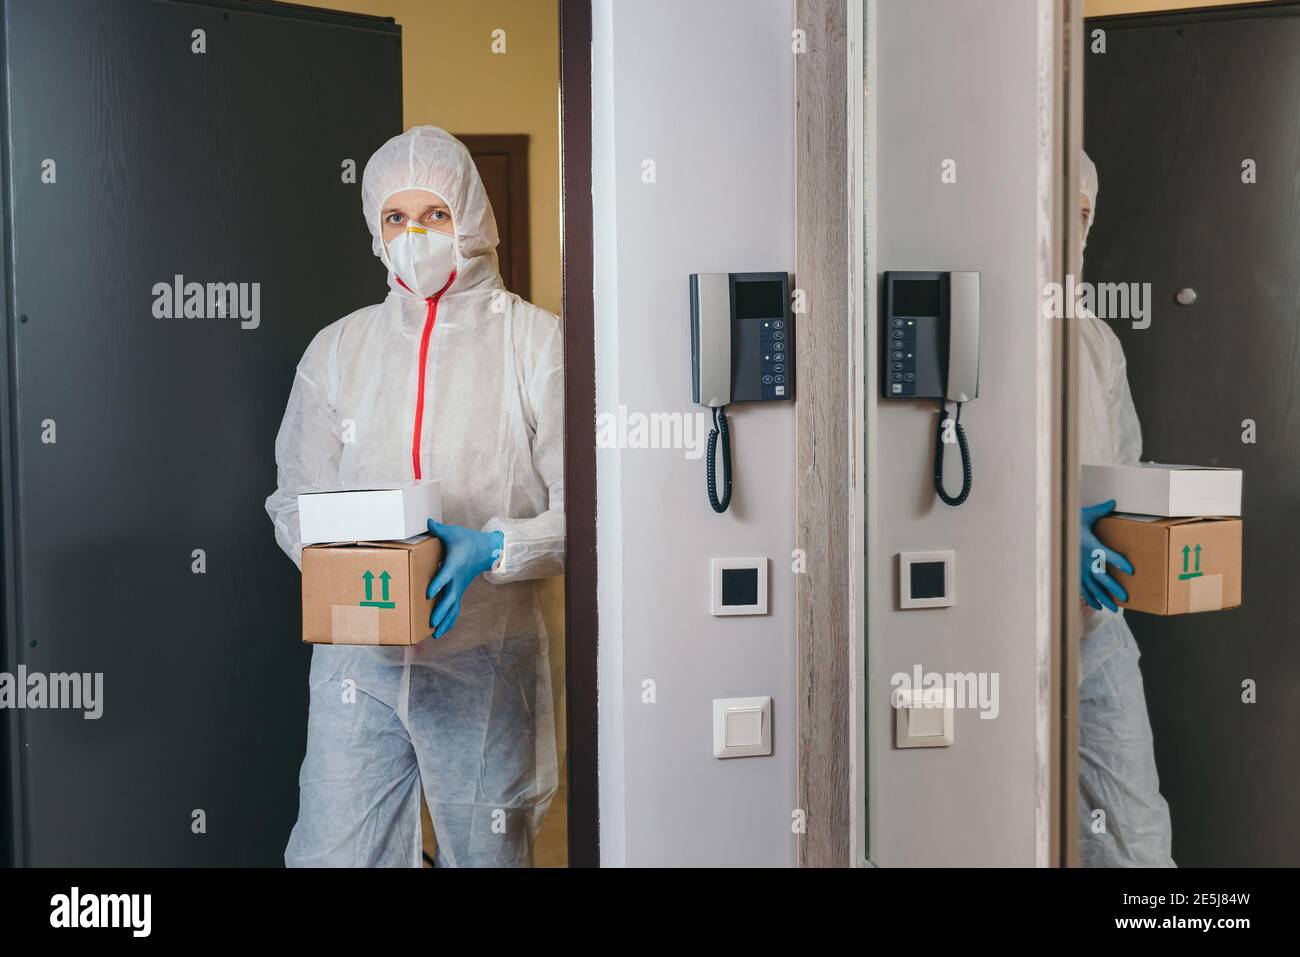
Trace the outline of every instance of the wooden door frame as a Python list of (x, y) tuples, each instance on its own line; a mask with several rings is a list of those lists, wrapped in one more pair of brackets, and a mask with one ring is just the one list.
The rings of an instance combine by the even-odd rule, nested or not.
[(804, 33), (804, 48), (795, 58), (795, 275), (806, 309), (795, 317), (796, 350), (796, 546), (806, 554), (805, 573), (797, 576), (796, 645), (796, 798), (807, 822), (797, 841), (798, 866), (850, 866), (853, 822), (852, 751), (863, 746), (853, 735), (853, 667), (861, 665), (851, 653), (854, 630), (855, 524), (864, 500), (851, 476), (856, 463), (852, 453), (861, 391), (852, 376), (856, 340), (849, 254), (854, 230), (849, 218), (850, 144), (848, 57), (848, 0), (797, 0), (795, 26)]
[(598, 784), (596, 480), (595, 417), (594, 261), (592, 187), (592, 0), (559, 0), (560, 48), (561, 233), (565, 346), (565, 512), (566, 516), (565, 623), (569, 867), (595, 867), (600, 865)]
[[(1057, 324), (1052, 359), (1062, 386), (1054, 398), (1053, 418), (1060, 440), (1052, 450), (1062, 472), (1056, 488), (1054, 517), (1059, 518), (1059, 549), (1054, 556), (1053, 571), (1060, 586), (1052, 612), (1055, 629), (1051, 670), (1051, 754), (1049, 760), (1050, 814), (1047, 867), (1080, 867), (1078, 824), (1078, 747), (1080, 644), (1083, 637), (1077, 590), (1080, 573), (1079, 474), (1078, 434), (1079, 344), (1079, 318), (1073, 317)], [(1080, 178), (1079, 155), (1083, 147), (1083, 68), (1086, 37), (1083, 25), (1083, 0), (1062, 0), (1056, 30), (1050, 105), (1053, 111), (1052, 144), (1060, 151), (1054, 159), (1058, 188), (1050, 197), (1052, 215), (1059, 229), (1051, 236), (1048, 269), (1050, 276), (1063, 280), (1083, 254), (1076, 220)]]

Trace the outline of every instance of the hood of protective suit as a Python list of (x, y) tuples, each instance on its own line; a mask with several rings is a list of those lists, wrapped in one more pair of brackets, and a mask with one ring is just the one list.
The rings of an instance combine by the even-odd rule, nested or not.
[[(444, 130), (431, 126), (417, 126), (385, 142), (368, 161), (362, 177), (363, 212), (372, 237), (372, 250), (381, 261), (385, 260), (381, 216), (386, 201), (395, 194), (410, 189), (424, 189), (437, 195), (451, 210), (458, 249), (457, 278), (444, 295), (449, 296), (472, 289), (501, 286), (496, 248), (500, 242), (493, 212), (472, 156), (463, 144)], [(390, 289), (401, 298), (419, 299), (400, 285), (390, 267), (388, 278)]]
[[(1142, 444), (1140, 425), (1131, 395), (1124, 352), (1120, 341), (1108, 324), (1089, 312), (1083, 311), (1079, 328), (1081, 345), (1079, 442), (1080, 462), (1087, 464), (1135, 463), (1140, 460)], [(1097, 213), (1098, 171), (1091, 159), (1080, 150), (1080, 192), (1088, 199), (1091, 212), (1084, 233), (1085, 242)]]
[(1088, 235), (1096, 218), (1096, 205), (1099, 188), (1099, 180), (1097, 168), (1092, 160), (1084, 151), (1080, 150), (1080, 193), (1087, 197), (1090, 213), (1081, 244), (1080, 251), (1081, 256), (1086, 245)]

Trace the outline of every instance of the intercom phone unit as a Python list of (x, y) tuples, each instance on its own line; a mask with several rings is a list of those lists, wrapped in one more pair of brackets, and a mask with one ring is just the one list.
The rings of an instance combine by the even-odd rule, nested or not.
[[(791, 400), (794, 395), (793, 331), (789, 311), (789, 275), (784, 272), (759, 272), (751, 273), (698, 273), (689, 276), (692, 373), (692, 401), (713, 409), (714, 425), (707, 444), (708, 500), (715, 511), (722, 512), (729, 506), (731, 489), (729, 432), (724, 408), (733, 402)], [(723, 491), (719, 498), (716, 483), (716, 451), (720, 441), (723, 460)]]
[[(972, 479), (969, 448), (960, 421), (961, 405), (979, 395), (980, 273), (968, 271), (888, 271), (883, 276), (883, 307), (881, 311), (881, 397), (893, 399), (940, 399), (940, 414), (934, 465), (935, 489), (940, 499), (950, 505), (961, 505), (970, 494)], [(947, 495), (942, 478), (944, 445), (954, 442), (960, 447), (963, 467), (963, 490), (956, 496)], [(956, 418), (950, 421), (947, 401), (957, 402)]]

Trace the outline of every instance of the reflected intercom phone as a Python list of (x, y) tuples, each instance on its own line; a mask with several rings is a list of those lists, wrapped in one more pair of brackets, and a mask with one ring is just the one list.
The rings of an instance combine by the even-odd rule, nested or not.
[[(729, 434), (724, 408), (733, 402), (793, 399), (793, 338), (789, 315), (789, 274), (782, 272), (750, 273), (698, 273), (689, 276), (693, 401), (714, 409), (714, 426), (708, 438), (706, 468), (710, 503), (715, 512), (726, 512), (732, 495)], [(716, 480), (716, 451), (720, 439), (722, 448), (722, 495), (718, 496)]]
[[(980, 273), (970, 271), (891, 271), (884, 273), (881, 331), (881, 396), (894, 399), (937, 398), (941, 405), (934, 466), (935, 489), (938, 497), (948, 505), (961, 505), (970, 495), (972, 476), (969, 448), (960, 421), (961, 404), (979, 396)], [(942, 478), (944, 445), (955, 440), (960, 449), (963, 468), (963, 490), (956, 496), (947, 495)], [(956, 416), (950, 429), (947, 401), (957, 402)]]

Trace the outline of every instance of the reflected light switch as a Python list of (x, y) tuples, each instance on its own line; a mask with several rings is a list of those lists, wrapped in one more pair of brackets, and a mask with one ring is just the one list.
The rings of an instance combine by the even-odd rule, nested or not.
[(944, 723), (945, 709), (940, 707), (922, 707), (908, 710), (908, 731), (909, 737), (921, 737), (938, 736), (944, 734)]
[(750, 698), (718, 699), (713, 700), (713, 732), (714, 756), (719, 758), (770, 755), (772, 751), (772, 702), (770, 697), (754, 697)]
[(892, 697), (895, 714), (897, 748), (947, 747), (954, 743), (954, 723), (955, 697), (953, 688), (910, 690), (897, 689)]

